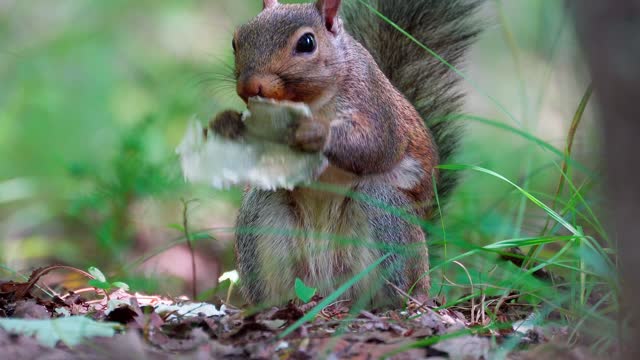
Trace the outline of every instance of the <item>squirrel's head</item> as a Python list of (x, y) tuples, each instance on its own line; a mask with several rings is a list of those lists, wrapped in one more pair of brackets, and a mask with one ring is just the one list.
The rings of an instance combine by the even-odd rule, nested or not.
[(341, 0), (319, 0), (315, 3), (303, 4), (279, 4), (277, 0), (263, 0), (264, 10), (248, 23), (242, 26), (234, 33), (233, 46), (235, 57), (235, 74), (237, 82), (237, 94), (245, 100), (253, 96), (260, 96), (274, 99), (311, 103), (330, 94), (335, 85), (338, 67), (343, 60), (339, 53), (340, 36), (343, 31), (341, 23), (337, 16)]

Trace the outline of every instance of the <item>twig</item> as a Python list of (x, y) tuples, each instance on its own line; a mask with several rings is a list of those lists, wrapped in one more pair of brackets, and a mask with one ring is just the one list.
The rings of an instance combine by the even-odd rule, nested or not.
[[(21, 298), (25, 296), (35, 285), (40, 279), (42, 277), (53, 270), (62, 269), (73, 271), (81, 274), (91, 279), (95, 279), (95, 277), (87, 272), (77, 268), (69, 266), (63, 265), (52, 265), (47, 267), (35, 270), (31, 275), (27, 284), (29, 284), (20, 291), (21, 292), (16, 292), (16, 298)], [(107, 298), (109, 298), (108, 294), (105, 290), (101, 289)]]
[(481, 314), (482, 320), (481, 324), (484, 325), (485, 325), (486, 316), (485, 309), (485, 297), (484, 290), (481, 299)]
[(86, 288), (76, 289), (71, 291), (66, 294), (59, 296), (63, 300), (72, 295), (72, 293), (75, 294), (80, 294), (88, 292), (95, 292), (96, 288), (92, 287), (88, 287)]
[[(474, 286), (472, 278), (468, 270), (461, 262), (457, 261), (453, 261), (453, 263), (454, 263), (462, 268), (466, 274), (469, 280), (469, 283), (471, 288), (471, 292), (473, 295), (474, 290)], [(473, 296), (471, 299), (471, 319), (473, 323), (474, 321), (475, 303), (475, 299)]]
[(403, 290), (399, 288), (394, 284), (387, 280), (385, 280), (388, 285), (390, 286), (400, 294), (404, 296), (410, 300), (418, 304), (418, 310), (422, 309), (436, 316), (441, 320), (442, 320), (442, 316), (427, 306), (426, 303), (420, 301), (410, 295)]
[(188, 219), (187, 215), (188, 211), (188, 207), (191, 202), (195, 201), (194, 199), (186, 201), (182, 198), (183, 208), (183, 231), (185, 235), (186, 241), (190, 252), (192, 269), (192, 299), (196, 300), (195, 299), (197, 295), (196, 270), (195, 252), (193, 246), (188, 228)]
[(323, 322), (317, 322), (311, 323), (307, 326), (310, 328), (323, 327), (327, 328), (336, 325), (341, 325), (345, 323), (345, 322), (360, 323), (365, 323), (369, 321), (368, 319), (364, 319), (354, 318), (355, 319), (344, 320), (346, 319), (330, 320), (326, 320)]
[(330, 308), (330, 307), (338, 304), (343, 302), (347, 302), (352, 301), (349, 299), (344, 299), (342, 300), (338, 300), (330, 304), (325, 307), (320, 311), (321, 315), (325, 317), (325, 319), (329, 320), (333, 318), (333, 317), (326, 313), (326, 309)]
[(496, 304), (495, 307), (494, 312), (494, 316), (497, 316), (500, 308), (504, 302), (505, 303), (508, 299), (509, 300), (521, 297), (521, 294), (515, 294), (517, 295), (504, 296), (500, 297), (500, 298)]
[(305, 313), (317, 305), (318, 302), (316, 301), (310, 301), (309, 303), (303, 304), (298, 307), (301, 311)]
[[(519, 298), (523, 295), (519, 294), (514, 294), (516, 295), (505, 296), (507, 297), (501, 296), (500, 298), (496, 299), (492, 299), (487, 301), (486, 304), (487, 307), (491, 306), (491, 304), (500, 302), (501, 300), (506, 301)], [(513, 305), (527, 306), (531, 306), (533, 305), (527, 304), (514, 304)]]
[(396, 324), (388, 322), (386, 322), (381, 318), (368, 311), (364, 310), (361, 310), (360, 313), (364, 316), (371, 320), (378, 322), (384, 322), (388, 324), (390, 328), (391, 328), (395, 331), (403, 336), (407, 334), (408, 330)]

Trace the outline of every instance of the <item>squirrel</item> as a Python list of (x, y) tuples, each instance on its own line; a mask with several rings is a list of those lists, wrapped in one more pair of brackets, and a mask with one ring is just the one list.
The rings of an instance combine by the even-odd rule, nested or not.
[[(286, 137), (286, 143), (295, 151), (322, 152), (329, 162), (316, 181), (337, 186), (359, 196), (309, 187), (270, 191), (250, 188), (246, 191), (237, 217), (235, 250), (242, 292), (246, 300), (254, 304), (282, 304), (295, 297), (294, 284), (296, 278), (318, 289), (318, 294), (325, 296), (387, 255), (381, 263), (343, 293), (342, 298), (384, 306), (399, 305), (403, 300), (402, 291), (426, 298), (430, 286), (429, 263), (425, 231), (411, 217), (428, 219), (434, 216), (435, 179), (439, 197), (443, 197), (457, 184), (454, 174), (438, 172), (437, 165), (451, 157), (458, 146), (461, 128), (441, 118), (459, 111), (463, 94), (456, 88), (457, 79), (445, 66), (376, 14), (356, 2), (341, 4), (341, 0), (318, 0), (314, 3), (281, 4), (276, 0), (263, 0), (263, 9), (254, 19), (236, 29), (233, 39), (237, 93), (246, 102), (252, 97), (301, 102), (309, 106), (312, 116), (295, 123)], [(453, 65), (459, 64), (469, 46), (481, 31), (474, 17), (483, 0), (371, 0), (369, 4)], [(241, 139), (245, 130), (239, 111), (228, 110), (220, 113), (209, 124), (210, 130), (229, 139)], [(402, 214), (388, 209), (400, 209)]]

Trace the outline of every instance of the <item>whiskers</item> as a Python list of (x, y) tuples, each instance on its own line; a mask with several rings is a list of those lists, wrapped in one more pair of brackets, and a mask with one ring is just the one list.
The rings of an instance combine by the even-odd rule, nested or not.
[(227, 60), (214, 56), (214, 63), (211, 65), (210, 70), (195, 74), (192, 79), (192, 84), (202, 91), (203, 91), (205, 96), (220, 96), (225, 97), (230, 96), (234, 96), (236, 91), (236, 84), (235, 69)]
[(214, 97), (227, 98), (235, 95), (236, 91), (236, 84), (235, 79), (226, 75), (216, 73), (207, 72), (194, 75), (192, 82), (191, 80), (192, 85), (197, 87), (199, 92), (201, 92), (204, 97)]

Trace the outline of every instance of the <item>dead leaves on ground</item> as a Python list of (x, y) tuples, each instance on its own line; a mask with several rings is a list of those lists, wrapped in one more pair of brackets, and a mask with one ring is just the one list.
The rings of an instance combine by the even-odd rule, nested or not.
[[(70, 292), (60, 295), (34, 290), (42, 275), (59, 267), (50, 267), (34, 271), (29, 280), (23, 283), (0, 282), (0, 318), (44, 320), (80, 316), (103, 322), (120, 323), (120, 332), (112, 337), (98, 337), (73, 348), (60, 341), (52, 349), (30, 336), (11, 334), (0, 328), (0, 353), (10, 355), (10, 358), (35, 359), (47, 352), (49, 358), (80, 359), (85, 358), (98, 359), (127, 358), (170, 359), (179, 353), (183, 359), (220, 358), (268, 358), (291, 359), (333, 358), (372, 359), (386, 357), (401, 359), (440, 357), (475, 359), (486, 359), (490, 356), (492, 343), (499, 342), (515, 333), (509, 325), (503, 333), (470, 328), (480, 318), (477, 307), (438, 310), (412, 303), (406, 310), (366, 311), (353, 312), (348, 301), (338, 301), (323, 309), (312, 322), (306, 324), (290, 335), (282, 338), (278, 334), (299, 319), (322, 299), (316, 296), (307, 304), (299, 306), (293, 303), (281, 308), (271, 308), (252, 314), (230, 306), (195, 303), (186, 299), (170, 299), (133, 293), (121, 289), (105, 294), (102, 290), (91, 292)], [(537, 334), (536, 341), (544, 342), (544, 335)]]

